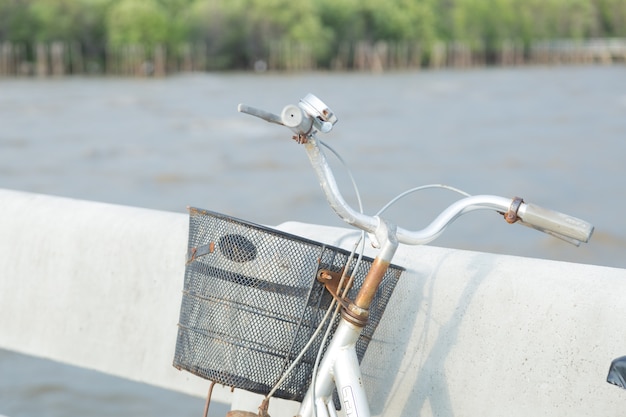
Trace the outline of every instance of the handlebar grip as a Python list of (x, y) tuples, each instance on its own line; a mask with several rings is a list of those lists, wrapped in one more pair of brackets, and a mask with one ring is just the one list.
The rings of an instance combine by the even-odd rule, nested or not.
[(243, 104), (238, 104), (238, 110), (239, 112), (248, 114), (262, 119), (268, 122), (277, 124), (282, 125), (283, 123), (281, 117), (272, 113), (259, 109)]
[(529, 226), (567, 241), (574, 244), (584, 243), (588, 242), (594, 230), (594, 226), (585, 221), (565, 214), (532, 204), (522, 204), (517, 213), (522, 223)]

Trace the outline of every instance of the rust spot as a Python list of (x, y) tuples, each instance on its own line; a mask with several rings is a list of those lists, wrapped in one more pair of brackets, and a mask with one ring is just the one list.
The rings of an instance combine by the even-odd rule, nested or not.
[(187, 206), (187, 209), (190, 215), (205, 215), (207, 212), (208, 211), (200, 209), (193, 207)]
[(189, 264), (194, 261), (197, 253), (197, 248), (192, 248), (190, 251), (190, 256), (188, 257), (187, 264)]
[(297, 135), (292, 136), (292, 139), (296, 141), (299, 144), (304, 144), (308, 143), (308, 139), (307, 135), (301, 134)]
[(340, 292), (347, 288), (348, 289), (352, 286), (352, 282), (349, 280), (347, 278), (343, 284), (343, 288), (339, 288), (339, 284), (340, 284), (343, 273), (343, 268), (340, 272), (336, 272), (326, 269), (320, 269), (317, 274), (317, 280), (324, 285), (329, 292), (333, 295), (333, 297), (342, 302)]
[(522, 203), (524, 202), (522, 198), (518, 197), (515, 197), (512, 202), (508, 211), (504, 215), (504, 217), (507, 223), (512, 224), (518, 221), (519, 219), (517, 213)]

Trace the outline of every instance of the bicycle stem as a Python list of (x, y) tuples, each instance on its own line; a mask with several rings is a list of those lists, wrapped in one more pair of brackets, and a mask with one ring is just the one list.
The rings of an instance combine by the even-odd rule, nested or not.
[(385, 274), (398, 247), (399, 243), (396, 234), (396, 226), (381, 219), (375, 234), (378, 242), (383, 242), (379, 252), (374, 260), (354, 301), (355, 306), (362, 309), (369, 309), (375, 294)]

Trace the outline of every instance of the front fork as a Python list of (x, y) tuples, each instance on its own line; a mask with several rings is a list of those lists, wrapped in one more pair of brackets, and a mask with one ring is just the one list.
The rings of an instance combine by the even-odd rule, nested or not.
[(362, 328), (353, 324), (342, 317), (318, 370), (318, 376), (305, 395), (299, 413), (300, 417), (332, 417), (336, 415), (332, 398), (333, 391), (336, 386), (341, 399), (342, 405), (347, 417), (370, 417), (370, 412), (362, 381), (358, 360), (356, 354), (355, 345), (361, 332)]
[(359, 364), (356, 352), (356, 343), (363, 328), (366, 324), (370, 306), (376, 292), (388, 268), (398, 246), (395, 227), (379, 218), (380, 222), (375, 234), (376, 242), (380, 243), (380, 251), (373, 263), (354, 301), (342, 310), (342, 317), (318, 370), (317, 377), (309, 388), (302, 402), (298, 415), (300, 417), (336, 417), (336, 413), (332, 399), (333, 389), (337, 388), (346, 417), (370, 417), (370, 411), (364, 388)]

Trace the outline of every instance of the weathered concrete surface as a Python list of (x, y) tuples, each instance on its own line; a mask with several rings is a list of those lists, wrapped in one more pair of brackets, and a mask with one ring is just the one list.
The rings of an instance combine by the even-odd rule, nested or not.
[[(623, 416), (626, 392), (604, 382), (611, 359), (626, 354), (626, 332), (622, 329), (626, 313), (626, 270), (428, 247), (401, 248), (394, 262), (407, 268), (363, 363), (373, 414), (391, 416), (561, 416)], [(172, 367), (187, 242), (187, 216), (177, 214), (10, 191), (0, 189), (0, 347), (65, 362), (204, 397), (209, 383)], [(351, 247), (353, 231), (286, 222), (279, 228), (320, 241)], [(220, 387), (214, 398), (229, 402), (231, 393)]]
[(206, 393), (209, 384), (192, 375), (178, 371), (172, 367), (184, 270), (187, 239), (187, 220), (185, 215), (10, 191), (0, 189), (0, 347), (73, 364), (192, 394)]

